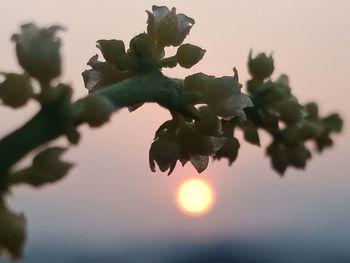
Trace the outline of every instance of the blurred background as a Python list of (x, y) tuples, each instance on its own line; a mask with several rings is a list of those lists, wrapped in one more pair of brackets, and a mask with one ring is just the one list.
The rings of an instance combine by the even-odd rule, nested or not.
[[(78, 98), (87, 94), (81, 76), (89, 58), (98, 52), (94, 42), (99, 39), (120, 39), (128, 43), (133, 36), (146, 30), (147, 10), (151, 10), (152, 4), (176, 7), (178, 12), (194, 18), (196, 23), (185, 42), (196, 44), (208, 51), (200, 63), (189, 70), (175, 69), (164, 71), (168, 76), (183, 77), (198, 72), (219, 76), (232, 75), (232, 68), (236, 65), (242, 84), (249, 78), (246, 65), (250, 48), (257, 52), (273, 52), (276, 70), (273, 76), (285, 73), (289, 75), (292, 89), (302, 104), (314, 100), (319, 102), (322, 115), (338, 110), (346, 123), (342, 134), (336, 137), (335, 146), (321, 155), (315, 154), (305, 171), (288, 169), (283, 179), (273, 172), (264, 150), (270, 139), (266, 134), (262, 136), (262, 148), (258, 148), (242, 141), (238, 159), (230, 168), (225, 161), (213, 162), (203, 174), (197, 175), (193, 167), (178, 165), (171, 177), (159, 172), (153, 173), (148, 168), (148, 151), (156, 129), (171, 115), (157, 105), (149, 104), (132, 113), (121, 109), (108, 124), (99, 129), (80, 128), (82, 135), (81, 143), (66, 154), (64, 158), (77, 164), (66, 178), (58, 183), (36, 190), (26, 187), (15, 188), (9, 200), (12, 208), (25, 213), (28, 221), (28, 238), (23, 262), (230, 262), (312, 262), (350, 262), (350, 214), (349, 133), (347, 126), (349, 120), (350, 18), (350, 2), (346, 0), (305, 0), (283, 1), (279, 0), (213, 1), (137, 1), (101, 0), (97, 1), (67, 0), (2, 0), (0, 20), (1, 71), (20, 71), (10, 37), (23, 23), (34, 22), (40, 26), (59, 24), (66, 27), (67, 31), (60, 34), (63, 42), (64, 73), (62, 79), (74, 87), (74, 97)], [(203, 217), (189, 217), (180, 212), (175, 203), (176, 190), (182, 181), (200, 176), (215, 188), (217, 197), (214, 208)], [(0, 136), (5, 135), (20, 125), (40, 108), (34, 102), (25, 108), (13, 111), (2, 107), (0, 113)], [(68, 144), (64, 139), (59, 139), (57, 144)], [(175, 54), (170, 47), (167, 54)]]

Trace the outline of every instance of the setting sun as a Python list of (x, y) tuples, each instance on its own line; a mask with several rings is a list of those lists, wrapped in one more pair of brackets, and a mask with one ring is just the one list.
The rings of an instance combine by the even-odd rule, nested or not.
[(189, 179), (182, 183), (178, 189), (176, 199), (177, 204), (181, 211), (188, 215), (193, 216), (201, 216), (207, 213), (212, 207), (214, 203), (214, 193), (213, 189), (208, 183), (201, 179)]

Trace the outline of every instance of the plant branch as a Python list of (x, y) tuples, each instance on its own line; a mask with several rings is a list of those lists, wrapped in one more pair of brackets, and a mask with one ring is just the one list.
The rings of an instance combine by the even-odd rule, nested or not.
[[(182, 82), (176, 79), (167, 78), (158, 71), (144, 73), (117, 83), (94, 93), (107, 98), (116, 106), (116, 110), (123, 107), (145, 102), (155, 102), (168, 109), (192, 117), (196, 117), (192, 111), (188, 109), (182, 99)], [(58, 123), (43, 107), (34, 117), (21, 127), (0, 140), (0, 178), (2, 178), (13, 165), (27, 154), (39, 146), (47, 143), (65, 134), (65, 130), (61, 123)], [(76, 127), (84, 122), (79, 118), (79, 113), (82, 108), (84, 98), (72, 104), (73, 114), (73, 121)]]

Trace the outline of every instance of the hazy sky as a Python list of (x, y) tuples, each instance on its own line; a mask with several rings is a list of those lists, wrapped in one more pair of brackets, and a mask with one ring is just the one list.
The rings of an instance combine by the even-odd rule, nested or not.
[[(346, 0), (242, 1), (159, 1), (158, 5), (176, 6), (178, 11), (194, 18), (196, 23), (186, 41), (202, 47), (208, 51), (201, 63), (189, 70), (177, 69), (165, 72), (172, 76), (182, 77), (200, 71), (218, 76), (232, 74), (233, 65), (237, 67), (242, 83), (248, 78), (246, 63), (249, 50), (273, 52), (276, 66), (275, 78), (281, 73), (288, 73), (293, 90), (302, 103), (314, 100), (320, 103), (322, 114), (339, 111), (345, 121), (345, 130), (336, 140), (335, 147), (321, 155), (315, 155), (305, 171), (289, 169), (284, 178), (280, 178), (271, 168), (263, 148), (258, 148), (242, 142), (238, 160), (229, 168), (226, 161), (214, 163), (201, 175), (215, 186), (217, 193), (217, 204), (210, 214), (202, 218), (189, 218), (180, 213), (173, 202), (176, 187), (186, 178), (198, 176), (192, 167), (178, 165), (173, 174), (169, 177), (158, 172), (154, 174), (148, 169), (148, 151), (155, 129), (170, 117), (169, 113), (155, 105), (147, 105), (130, 115), (125, 109), (115, 114), (110, 123), (99, 129), (80, 128), (83, 136), (81, 143), (66, 154), (66, 159), (76, 162), (76, 166), (66, 178), (58, 183), (38, 191), (25, 187), (14, 189), (11, 204), (16, 210), (25, 212), (29, 222), (29, 242), (62, 240), (66, 242), (83, 242), (94, 244), (99, 241), (107, 243), (111, 240), (117, 242), (167, 238), (197, 239), (285, 235), (316, 236), (331, 238), (335, 243), (350, 242), (350, 195), (349, 152), (350, 140), (347, 125), (349, 121), (350, 80), (349, 76), (350, 62), (350, 2)], [(20, 71), (14, 56), (14, 49), (9, 40), (10, 35), (18, 30), (20, 24), (31, 21), (43, 26), (56, 23), (66, 27), (67, 31), (61, 34), (63, 42), (64, 70), (63, 81), (73, 84), (75, 99), (86, 94), (80, 75), (90, 57), (99, 52), (95, 47), (95, 40), (117, 38), (128, 42), (135, 35), (146, 30), (146, 9), (150, 10), (155, 1), (139, 1), (25, 0), (2, 0), (0, 21), (1, 71)], [(4, 134), (15, 128), (37, 110), (38, 106), (33, 103), (28, 108), (15, 111), (1, 108), (0, 115), (1, 125), (0, 134)], [(269, 143), (269, 137), (263, 137), (263, 147)], [(58, 143), (64, 144), (66, 140), (62, 139)], [(175, 52), (169, 48), (169, 54)]]

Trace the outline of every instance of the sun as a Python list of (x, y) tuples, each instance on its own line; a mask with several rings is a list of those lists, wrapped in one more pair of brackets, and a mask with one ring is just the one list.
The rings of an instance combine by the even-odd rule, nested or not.
[(188, 179), (182, 183), (179, 187), (177, 191), (176, 200), (177, 205), (184, 214), (191, 216), (202, 216), (206, 214), (210, 211), (214, 204), (215, 200), (215, 196), (213, 188), (205, 181), (201, 179)]

